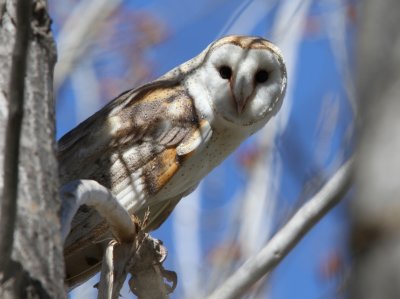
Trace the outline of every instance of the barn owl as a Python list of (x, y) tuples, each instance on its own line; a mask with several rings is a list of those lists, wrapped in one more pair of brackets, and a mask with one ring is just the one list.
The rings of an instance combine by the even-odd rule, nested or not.
[[(283, 100), (287, 79), (285, 66), (281, 52), (274, 44), (260, 37), (238, 36), (228, 36), (215, 41), (196, 57), (177, 67), (158, 79), (134, 90), (126, 91), (61, 138), (58, 144), (58, 156), (61, 184), (78, 179), (92, 179), (110, 189), (121, 204), (131, 213), (140, 218), (149, 209), (146, 231), (153, 230), (163, 223), (182, 197), (193, 191), (201, 179), (220, 163), (244, 140), (265, 125), (279, 109)], [(64, 249), (67, 286), (73, 287), (89, 278), (99, 270), (103, 250), (111, 235), (105, 222), (96, 211), (83, 205), (75, 216)]]

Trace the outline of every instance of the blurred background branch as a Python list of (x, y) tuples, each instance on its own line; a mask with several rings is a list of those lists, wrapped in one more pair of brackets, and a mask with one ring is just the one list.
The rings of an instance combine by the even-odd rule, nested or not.
[(378, 2), (370, 0), (364, 0), (361, 5), (359, 19), (359, 33), (357, 49), (357, 93), (360, 113), (358, 121), (359, 139), (355, 172), (357, 192), (351, 207), (352, 224), (351, 245), (353, 261), (352, 278), (350, 286), (350, 298), (400, 298), (400, 286), (398, 282), (400, 275), (400, 240), (399, 236), (400, 224), (400, 185), (399, 181), (400, 161), (400, 100), (400, 33), (398, 29), (398, 22), (400, 18), (400, 2), (393, 0), (386, 0)]
[(344, 197), (351, 185), (351, 181), (352, 159), (343, 165), (338, 171), (322, 188), (314, 197), (308, 200), (285, 225), (282, 229), (278, 231), (261, 251), (247, 261), (237, 270), (208, 297), (208, 299), (226, 299), (241, 298), (253, 284), (257, 282), (260, 278), (273, 270), (286, 256), (309, 230)]
[(59, 34), (57, 42), (60, 61), (57, 66), (54, 76), (54, 84), (56, 91), (62, 85), (64, 81), (74, 68), (77, 63), (81, 60), (92, 40), (103, 28), (103, 24), (108, 17), (117, 9), (121, 2), (121, 0), (89, 0), (78, 2), (70, 13), (68, 19), (64, 22), (62, 30)]

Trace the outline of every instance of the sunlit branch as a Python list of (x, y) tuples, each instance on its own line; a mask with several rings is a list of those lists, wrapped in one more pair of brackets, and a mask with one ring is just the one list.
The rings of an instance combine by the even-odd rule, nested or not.
[(210, 295), (207, 299), (217, 299), (240, 298), (254, 283), (274, 269), (312, 227), (329, 211), (343, 198), (351, 185), (351, 178), (352, 160), (348, 160), (322, 188), (318, 193), (299, 209), (295, 215), (288, 222), (267, 244), (255, 257), (250, 259), (245, 263), (221, 286)]
[(65, 240), (70, 230), (72, 220), (78, 209), (82, 205), (86, 205), (95, 208), (101, 216), (105, 218), (110, 227), (115, 238), (125, 241), (129, 241), (134, 239), (136, 232), (136, 228), (129, 214), (126, 210), (117, 200), (108, 189), (95, 181), (91, 180), (78, 180), (67, 183), (60, 190), (62, 200), (61, 215), (62, 238)]
[[(176, 287), (176, 274), (166, 270), (161, 266), (166, 257), (166, 249), (159, 240), (154, 239), (142, 231), (138, 231), (128, 212), (119, 203), (107, 188), (92, 180), (77, 180), (65, 184), (61, 189), (62, 206), (61, 211), (62, 237), (64, 241), (70, 230), (72, 220), (81, 205), (86, 205), (96, 209), (109, 225), (114, 236), (119, 241), (111, 240), (108, 245), (103, 258), (100, 280), (98, 285), (99, 291), (98, 299), (117, 299), (120, 295), (120, 290), (129, 272), (133, 276), (129, 283), (132, 291), (138, 294), (139, 298), (168, 298), (168, 294)], [(165, 278), (172, 286), (164, 282)]]

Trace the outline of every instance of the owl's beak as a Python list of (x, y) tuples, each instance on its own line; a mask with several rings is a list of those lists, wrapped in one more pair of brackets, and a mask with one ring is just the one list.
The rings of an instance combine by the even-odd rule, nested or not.
[(253, 91), (253, 85), (251, 81), (245, 76), (239, 76), (236, 78), (234, 78), (233, 87), (232, 91), (233, 97), (236, 103), (236, 108), (239, 116), (241, 114), (247, 103), (249, 101)]
[(236, 95), (235, 99), (236, 103), (236, 108), (239, 115), (241, 114), (247, 102), (247, 98), (237, 97)]

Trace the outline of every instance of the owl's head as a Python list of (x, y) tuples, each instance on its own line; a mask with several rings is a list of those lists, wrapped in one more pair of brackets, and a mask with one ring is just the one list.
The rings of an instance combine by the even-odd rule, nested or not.
[(218, 40), (209, 46), (199, 57), (202, 61), (192, 73), (192, 79), (189, 84), (194, 97), (206, 97), (214, 113), (214, 117), (219, 117), (230, 123), (242, 126), (248, 126), (258, 124), (262, 125), (279, 110), (286, 90), (287, 75), (285, 66), (281, 52), (274, 44), (260, 37), (238, 36), (229, 36)]

